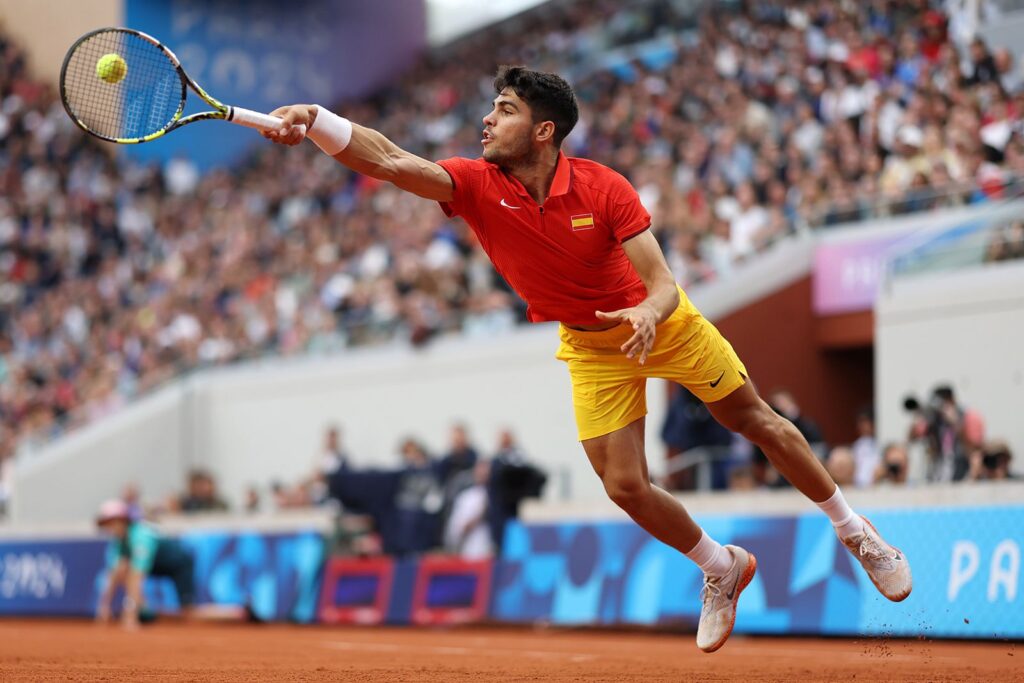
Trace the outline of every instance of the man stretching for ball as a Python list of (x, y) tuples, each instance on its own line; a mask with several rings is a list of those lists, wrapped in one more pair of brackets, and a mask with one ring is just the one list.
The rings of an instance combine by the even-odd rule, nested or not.
[(568, 364), (580, 440), (609, 497), (649, 533), (692, 559), (706, 575), (696, 644), (709, 653), (723, 646), (733, 628), (738, 597), (757, 571), (755, 557), (741, 547), (719, 545), (696, 524), (678, 500), (650, 482), (644, 449), (645, 383), (650, 376), (680, 383), (705, 402), (717, 421), (759, 446), (783, 476), (827, 513), (843, 543), (852, 551), (882, 595), (897, 602), (911, 593), (911, 573), (906, 557), (885, 542), (867, 520), (855, 514), (797, 429), (759, 398), (740, 359), (714, 326), (702, 317), (673, 279), (635, 190), (620, 174), (592, 161), (564, 156), (559, 147), (579, 119), (574, 91), (559, 75), (503, 66), (496, 75), (493, 108), (483, 119), (482, 159), (453, 158), (434, 163), (402, 150), (377, 131), (354, 124), (317, 105), (292, 105), (272, 112), (285, 120), (281, 130), (264, 134), (269, 140), (293, 146), (306, 137), (347, 167), (439, 203), (447, 215), (465, 218), (500, 274), (528, 304), (529, 321), (560, 321), (559, 359)]

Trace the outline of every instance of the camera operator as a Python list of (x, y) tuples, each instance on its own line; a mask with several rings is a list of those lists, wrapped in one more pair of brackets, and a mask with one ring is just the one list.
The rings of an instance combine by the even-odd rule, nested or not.
[(927, 479), (931, 481), (958, 481), (964, 479), (969, 469), (968, 454), (982, 445), (984, 438), (984, 422), (979, 413), (958, 405), (952, 388), (948, 385), (940, 385), (933, 390), (930, 401), (923, 406), (914, 396), (908, 396), (904, 401), (904, 408), (913, 415), (908, 439), (911, 443), (923, 441), (926, 445), (929, 458)]

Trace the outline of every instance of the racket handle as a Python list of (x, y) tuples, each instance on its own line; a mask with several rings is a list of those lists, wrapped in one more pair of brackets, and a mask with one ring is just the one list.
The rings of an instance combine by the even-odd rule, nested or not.
[[(239, 107), (230, 107), (227, 120), (233, 123), (263, 131), (279, 130), (283, 120), (277, 117), (246, 109)], [(305, 134), (305, 125), (300, 125), (295, 127), (301, 130)]]

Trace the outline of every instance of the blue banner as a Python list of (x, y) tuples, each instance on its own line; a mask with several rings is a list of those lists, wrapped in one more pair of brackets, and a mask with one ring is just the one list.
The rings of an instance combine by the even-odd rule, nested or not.
[[(803, 634), (931, 636), (975, 638), (1024, 638), (1024, 598), (1019, 589), (1021, 574), (1020, 552), (1024, 542), (1024, 506), (874, 512), (867, 514), (890, 542), (900, 548), (912, 562), (915, 589), (906, 601), (894, 604), (880, 596), (857, 562), (836, 537), (826, 517), (818, 513), (795, 517), (708, 517), (699, 520), (709, 534), (721, 542), (742, 545), (758, 557), (758, 573), (739, 601), (736, 632)], [(629, 523), (568, 524), (513, 526), (507, 531), (504, 560), (498, 567), (492, 612), (496, 619), (515, 622), (549, 620), (558, 624), (680, 624), (696, 627), (702, 574), (693, 563)]]
[[(267, 112), (285, 104), (306, 103), (334, 104), (341, 100), (365, 96), (397, 76), (412, 63), (425, 44), (426, 22), (423, 0), (375, 0), (369, 3), (346, 0), (292, 0), (287, 3), (259, 0), (126, 0), (125, 25), (149, 33), (168, 46), (178, 57), (187, 73), (213, 97), (227, 104)], [(128, 147), (127, 153), (141, 160), (165, 160), (183, 154), (203, 168), (228, 165), (259, 139), (254, 131), (218, 121), (194, 123), (154, 142)], [(210, 109), (208, 105), (190, 90), (186, 113)]]
[(44, 615), (57, 616), (91, 615), (95, 607), (94, 579), (103, 565), (105, 544), (97, 540), (72, 540), (74, 541), (0, 542), (0, 614)]
[[(198, 531), (185, 534), (180, 539), (194, 557), (197, 602), (236, 605), (248, 604), (260, 618), (278, 621), (309, 622), (314, 620), (324, 553), (324, 542), (318, 531), (271, 534), (252, 532), (220, 532)], [(70, 541), (0, 542), (0, 614), (70, 615), (92, 616), (101, 590), (105, 584), (105, 540), (96, 539)], [(173, 611), (180, 607), (174, 586), (170, 579), (156, 578), (145, 582), (146, 604), (157, 611)]]

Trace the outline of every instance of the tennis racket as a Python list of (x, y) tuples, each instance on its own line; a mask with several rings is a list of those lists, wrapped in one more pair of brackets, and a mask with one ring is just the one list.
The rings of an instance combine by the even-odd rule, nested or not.
[[(102, 28), (85, 34), (74, 43), (65, 56), (60, 75), (60, 92), (64, 108), (75, 123), (85, 131), (101, 139), (122, 144), (134, 144), (152, 141), (180, 127), (202, 120), (223, 120), (263, 131), (280, 129), (282, 119), (222, 103), (211, 96), (189, 77), (172, 51), (153, 37), (136, 30), (125, 28)], [(214, 109), (183, 116), (188, 87)]]

